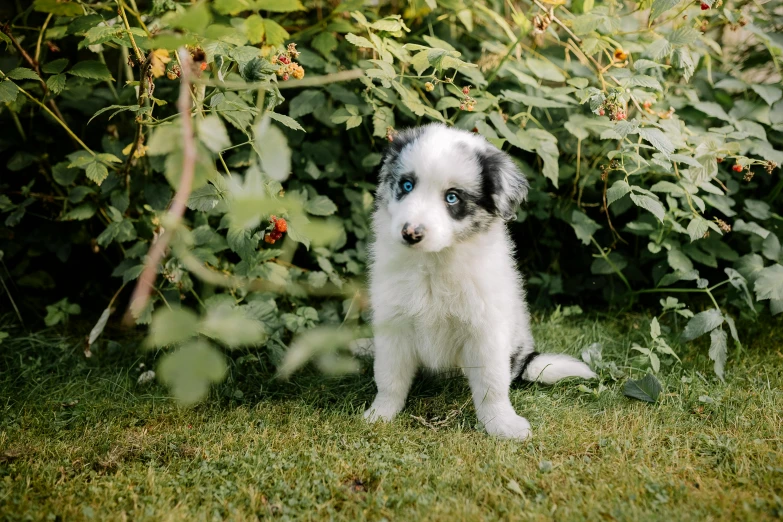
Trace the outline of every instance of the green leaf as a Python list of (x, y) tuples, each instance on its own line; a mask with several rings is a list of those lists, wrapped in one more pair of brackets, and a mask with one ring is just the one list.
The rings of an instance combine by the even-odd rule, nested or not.
[(213, 19), (207, 1), (201, 1), (188, 7), (185, 11), (174, 18), (171, 22), (172, 27), (186, 30), (196, 34), (203, 33), (210, 24)]
[(719, 309), (711, 309), (707, 311), (701, 312), (690, 319), (682, 334), (682, 339), (686, 341), (692, 340), (704, 334), (713, 330), (718, 327), (724, 322), (724, 318)]
[(263, 11), (280, 12), (278, 13), (287, 12), (299, 11), (305, 9), (300, 0), (253, 0), (252, 3), (254, 9)]
[(710, 344), (709, 355), (710, 359), (714, 361), (714, 371), (721, 381), (724, 381), (724, 370), (727, 357), (727, 335), (722, 328), (716, 328), (710, 332)]
[(665, 210), (662, 204), (658, 201), (647, 195), (637, 195), (632, 193), (630, 196), (634, 204), (651, 212), (659, 221), (663, 222), (665, 214)]
[(257, 345), (265, 339), (266, 334), (262, 323), (248, 316), (240, 308), (225, 306), (219, 306), (210, 310), (201, 325), (199, 330), (201, 334), (218, 341), (227, 347), (233, 349), (245, 346), (252, 346)]
[(228, 147), (232, 145), (225, 127), (223, 123), (219, 117), (211, 114), (198, 121), (197, 126), (199, 138), (206, 147), (214, 153), (218, 153)]
[(781, 249), (781, 245), (779, 240), (776, 234), (771, 233), (762, 241), (762, 255), (768, 259), (772, 261), (776, 262), (780, 259)]
[(82, 78), (97, 80), (112, 81), (113, 79), (109, 70), (104, 64), (98, 61), (90, 60), (84, 60), (76, 63), (67, 73)]
[(17, 86), (13, 82), (9, 80), (5, 80), (0, 83), (0, 103), (5, 103), (12, 104), (16, 99), (17, 95), (19, 91)]
[(97, 209), (96, 205), (92, 202), (88, 202), (76, 207), (63, 216), (63, 221), (80, 220), (86, 220), (91, 218), (95, 213)]
[(219, 196), (219, 191), (213, 184), (207, 184), (192, 192), (187, 201), (187, 206), (189, 209), (207, 212), (215, 208), (221, 200)]
[(314, 89), (308, 89), (303, 91), (294, 98), (290, 100), (289, 107), (290, 105), (289, 116), (292, 118), (300, 118), (300, 117), (311, 113), (326, 104), (326, 97), (322, 91)]
[(256, 251), (258, 244), (258, 238), (251, 230), (239, 227), (229, 227), (226, 238), (230, 249), (240, 255), (241, 259), (251, 259)]
[(310, 214), (320, 216), (328, 216), (334, 214), (337, 210), (337, 206), (326, 196), (319, 195), (314, 198), (306, 202), (304, 209)]
[(43, 65), (41, 69), (44, 73), (51, 74), (55, 74), (60, 73), (68, 66), (69, 60), (65, 58), (60, 58)]
[(770, 85), (765, 85), (755, 84), (750, 87), (770, 106), (771, 106), (783, 97), (783, 91), (778, 87)]
[(660, 383), (653, 374), (649, 373), (643, 378), (638, 380), (629, 380), (625, 383), (623, 391), (625, 396), (649, 403), (655, 403), (660, 395), (662, 388)]
[(57, 94), (61, 93), (64, 89), (66, 85), (66, 74), (56, 74), (49, 77), (46, 81), (47, 88), (53, 93)]
[(375, 49), (375, 45), (370, 41), (368, 39), (361, 36), (358, 36), (352, 33), (348, 33), (345, 37), (348, 42), (358, 47), (363, 48)]
[(33, 4), (34, 11), (49, 13), (60, 16), (70, 16), (68, 17), (84, 15), (84, 10), (78, 3), (58, 0), (35, 0)]
[(504, 90), (503, 89), (502, 94), (506, 99), (524, 104), (525, 106), (539, 108), (570, 108), (574, 106), (572, 105), (557, 101), (551, 100), (536, 96), (531, 96), (514, 91)]
[(161, 360), (158, 366), (158, 374), (162, 382), (168, 386), (176, 399), (184, 406), (190, 406), (204, 399), (207, 395), (211, 384), (220, 382), (224, 379), (227, 372), (227, 367), (224, 355), (204, 340), (194, 340), (172, 353), (165, 355)]
[(697, 217), (692, 218), (687, 228), (687, 233), (689, 234), (691, 242), (698, 240), (703, 238), (705, 234), (709, 229), (709, 222), (705, 219), (700, 216), (695, 216)]
[(253, 145), (254, 149), (259, 156), (263, 172), (270, 178), (277, 181), (283, 181), (288, 178), (291, 172), (291, 164), (292, 153), (288, 145), (288, 141), (284, 133), (276, 126), (271, 124), (270, 118), (264, 118), (261, 122), (253, 127), (254, 138)]
[(249, 0), (214, 0), (213, 7), (217, 13), (225, 15), (235, 15), (243, 11), (251, 10), (252, 8)]
[(779, 264), (775, 264), (762, 269), (757, 274), (754, 285), (757, 300), (779, 300), (783, 299), (783, 267)]
[(269, 45), (281, 45), (290, 35), (285, 29), (276, 22), (270, 19), (265, 18), (263, 21), (264, 25), (266, 43)]
[(87, 178), (96, 183), (99, 187), (108, 176), (108, 170), (106, 166), (102, 163), (96, 160), (89, 164), (87, 166), (85, 170)]
[(618, 180), (608, 189), (606, 193), (607, 199), (607, 206), (609, 206), (613, 203), (632, 191), (627, 182), (623, 180)]
[(153, 314), (151, 323), (148, 335), (145, 341), (146, 346), (152, 348), (160, 348), (179, 343), (191, 338), (197, 334), (199, 320), (197, 315), (189, 309), (185, 308), (173, 308), (163, 307)]
[(596, 222), (591, 219), (585, 214), (577, 210), (573, 210), (571, 216), (571, 224), (576, 234), (577, 238), (581, 240), (584, 245), (590, 244), (591, 238), (595, 232), (601, 228)]
[(649, 18), (649, 22), (651, 23), (658, 17), (672, 8), (678, 4), (682, 0), (653, 0)]
[(668, 158), (675, 150), (674, 146), (671, 142), (661, 130), (654, 128), (639, 128), (638, 132), (640, 136)]
[(32, 69), (20, 67), (18, 67), (9, 71), (6, 75), (9, 78), (15, 80), (40, 80), (40, 78)]
[(338, 46), (338, 42), (335, 36), (330, 32), (321, 32), (312, 39), (311, 46), (327, 59)]
[(306, 132), (305, 130), (296, 120), (289, 116), (284, 115), (270, 111), (264, 113), (274, 120), (280, 123), (293, 130), (301, 131)]
[(263, 19), (257, 14), (252, 14), (246, 18), (245, 22), (246, 34), (249, 42), (254, 45), (263, 42), (265, 35), (265, 28)]

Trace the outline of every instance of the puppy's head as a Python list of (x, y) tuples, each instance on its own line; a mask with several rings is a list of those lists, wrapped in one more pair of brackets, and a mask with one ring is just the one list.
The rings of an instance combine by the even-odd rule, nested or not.
[(377, 230), (378, 234), (390, 234), (385, 238), (423, 251), (438, 252), (483, 231), (494, 221), (511, 219), (515, 214), (516, 207), (527, 197), (528, 183), (510, 158), (479, 135), (437, 124), (433, 124), (404, 131), (395, 136), (385, 155), (380, 173), (377, 202), (380, 210), (388, 212), (389, 222), (388, 230)]

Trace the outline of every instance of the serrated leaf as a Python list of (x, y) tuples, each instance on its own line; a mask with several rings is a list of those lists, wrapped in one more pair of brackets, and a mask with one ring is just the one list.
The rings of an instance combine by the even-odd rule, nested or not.
[(0, 103), (12, 103), (15, 101), (19, 91), (18, 87), (10, 80), (5, 80), (0, 82)]
[(630, 196), (634, 204), (651, 212), (659, 221), (663, 222), (665, 214), (665, 210), (662, 204), (658, 201), (647, 195), (638, 195), (631, 193)]
[(639, 128), (638, 132), (640, 136), (668, 158), (675, 150), (675, 147), (666, 135), (660, 129), (647, 127), (645, 128)]
[(197, 121), (198, 137), (206, 147), (214, 153), (218, 153), (227, 147), (231, 146), (231, 142), (224, 124), (218, 116), (211, 114)]
[(598, 224), (582, 212), (573, 209), (571, 216), (571, 225), (575, 232), (578, 239), (580, 239), (584, 245), (590, 244), (591, 238), (595, 232), (601, 228)]
[(247, 315), (239, 308), (224, 306), (219, 306), (209, 310), (206, 317), (202, 322), (199, 328), (201, 334), (218, 341), (230, 349), (256, 345), (262, 342), (266, 336), (262, 323)]
[(284, 115), (270, 111), (264, 113), (274, 120), (280, 123), (293, 130), (301, 131), (306, 132), (305, 130), (296, 120), (289, 116)]
[(274, 46), (283, 44), (290, 35), (283, 27), (273, 20), (266, 18), (263, 20), (265, 33), (265, 38), (267, 45), (272, 45)]
[(101, 162), (96, 160), (87, 165), (85, 170), (87, 178), (89, 179), (98, 185), (101, 185), (104, 180), (108, 177), (108, 170), (106, 166)]
[(724, 322), (724, 318), (721, 312), (716, 309), (711, 309), (700, 313), (691, 318), (682, 333), (682, 339), (686, 341), (692, 340), (704, 334), (713, 330), (718, 327)]
[(31, 69), (22, 67), (18, 67), (9, 71), (6, 75), (9, 78), (13, 80), (40, 80), (40, 78), (35, 71)]
[(768, 85), (755, 84), (750, 87), (770, 106), (771, 106), (783, 97), (783, 91), (779, 87)]
[(710, 332), (710, 344), (709, 355), (710, 359), (714, 361), (714, 371), (721, 381), (724, 381), (724, 370), (727, 357), (727, 336), (722, 328), (716, 328)]
[(251, 259), (255, 252), (258, 245), (258, 239), (249, 229), (238, 227), (229, 227), (226, 237), (227, 242), (230, 249), (240, 255), (241, 259)]
[(207, 212), (216, 207), (220, 201), (219, 192), (217, 188), (213, 185), (208, 183), (202, 187), (191, 192), (187, 202), (187, 206), (189, 209)]
[(652, 23), (657, 17), (666, 12), (678, 4), (682, 0), (653, 0), (651, 9), (650, 13), (649, 22)]
[(56, 74), (49, 77), (46, 81), (47, 88), (54, 94), (58, 94), (62, 92), (66, 85), (66, 78), (65, 74)]
[(77, 16), (84, 15), (84, 10), (78, 3), (74, 2), (58, 0), (35, 0), (33, 4), (34, 11), (50, 13), (61, 16)]
[(62, 219), (66, 221), (75, 220), (86, 220), (91, 218), (95, 213), (97, 209), (96, 205), (92, 202), (88, 202), (74, 208), (64, 215)]
[(326, 196), (319, 195), (305, 203), (305, 211), (312, 215), (323, 216), (333, 215), (337, 210), (337, 206)]
[(691, 242), (695, 241), (704, 237), (705, 233), (709, 230), (709, 222), (705, 219), (700, 216), (695, 216), (697, 217), (692, 218), (687, 228), (687, 232), (689, 235)]
[(198, 326), (199, 320), (197, 315), (189, 309), (185, 308), (171, 308), (163, 307), (153, 314), (151, 323), (148, 335), (145, 341), (146, 346), (152, 348), (161, 348), (182, 342), (194, 336), (198, 333)]
[(345, 38), (348, 42), (358, 47), (363, 48), (375, 49), (375, 45), (371, 41), (364, 37), (356, 35), (352, 33), (348, 33)]
[(61, 73), (67, 66), (69, 62), (67, 58), (60, 58), (42, 65), (41, 70), (45, 73), (50, 74), (54, 74)]
[(190, 406), (205, 398), (208, 394), (210, 385), (222, 381), (226, 375), (227, 367), (224, 355), (204, 340), (194, 340), (162, 358), (158, 366), (157, 373), (163, 383), (167, 385), (178, 402), (184, 406)]
[(653, 374), (649, 373), (643, 378), (638, 380), (629, 380), (625, 383), (623, 391), (625, 396), (649, 403), (655, 403), (660, 395), (662, 388), (660, 383)]
[(779, 300), (783, 299), (783, 267), (779, 264), (775, 264), (762, 269), (756, 275), (754, 286), (757, 300)]
[(291, 172), (291, 164), (292, 152), (288, 145), (288, 141), (284, 133), (276, 126), (271, 124), (270, 120), (266, 118), (253, 127), (253, 132), (254, 136), (253, 147), (259, 156), (263, 172), (270, 178), (277, 181), (283, 181), (288, 178)]
[(623, 180), (618, 180), (608, 189), (606, 193), (607, 199), (607, 206), (609, 206), (613, 203), (632, 191), (627, 182)]
[(326, 97), (322, 91), (314, 89), (308, 89), (303, 91), (294, 98), (290, 100), (289, 107), (290, 105), (289, 116), (292, 118), (300, 118), (300, 117), (311, 113), (326, 104)]
[(112, 81), (113, 77), (107, 67), (102, 62), (91, 60), (84, 60), (76, 63), (67, 73), (82, 78), (97, 80)]

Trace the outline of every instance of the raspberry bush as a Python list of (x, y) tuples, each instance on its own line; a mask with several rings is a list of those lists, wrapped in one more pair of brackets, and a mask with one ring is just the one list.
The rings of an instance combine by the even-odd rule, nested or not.
[(512, 226), (535, 305), (572, 304), (659, 308), (651, 347), (632, 363), (658, 370), (677, 361), (672, 345), (709, 335), (709, 353), (722, 380), (730, 338), (739, 346), (736, 319), (768, 321), (783, 310), (783, 267), (780, 262), (783, 118), (779, 3), (658, 0), (620, 3), (573, 0), (563, 3), (431, 0), (403, 4), (285, 0), (218, 0), (189, 3), (170, 0), (37, 1), (0, 6), (0, 106), (2, 163), (0, 249), (3, 255), (5, 301), (26, 321), (68, 300), (97, 323), (86, 338), (87, 355), (110, 341), (104, 327), (118, 324), (130, 301), (126, 322), (148, 329), (147, 346), (164, 350), (158, 374), (184, 402), (195, 402), (226, 374), (227, 361), (278, 365), (290, 372), (312, 355), (324, 370), (353, 368), (352, 360), (328, 348), (343, 346), (364, 321), (362, 285), (375, 177), (384, 146), (401, 127), (437, 121), (479, 133), (514, 156), (532, 184), (530, 200)]

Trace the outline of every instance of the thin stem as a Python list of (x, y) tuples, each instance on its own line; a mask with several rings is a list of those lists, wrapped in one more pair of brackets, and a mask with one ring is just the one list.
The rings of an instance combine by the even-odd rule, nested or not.
[(42, 26), (38, 38), (34, 58), (35, 63), (39, 63), (40, 52), (42, 43), (42, 39), (47, 26), (51, 19), (53, 15), (52, 13), (49, 13)]
[[(17, 85), (17, 89), (25, 95), (32, 101), (39, 106), (64, 128), (71, 138), (76, 141), (79, 145), (92, 155), (94, 156), (95, 154), (68, 126), (62, 119), (58, 118), (56, 114), (45, 105), (21, 87)], [(1, 70), (0, 74), (2, 74)]]
[(144, 56), (137, 46), (127, 18), (122, 0), (117, 0), (118, 9), (124, 24), (125, 28), (130, 40), (135, 53), (137, 61), (140, 63), (144, 63)]
[(604, 250), (598, 243), (593, 236), (590, 236), (592, 243), (598, 248), (602, 258), (608, 263), (615, 273), (619, 276), (626, 286), (629, 291), (633, 292), (632, 288), (626, 277), (622, 273), (617, 267), (611, 260)]

